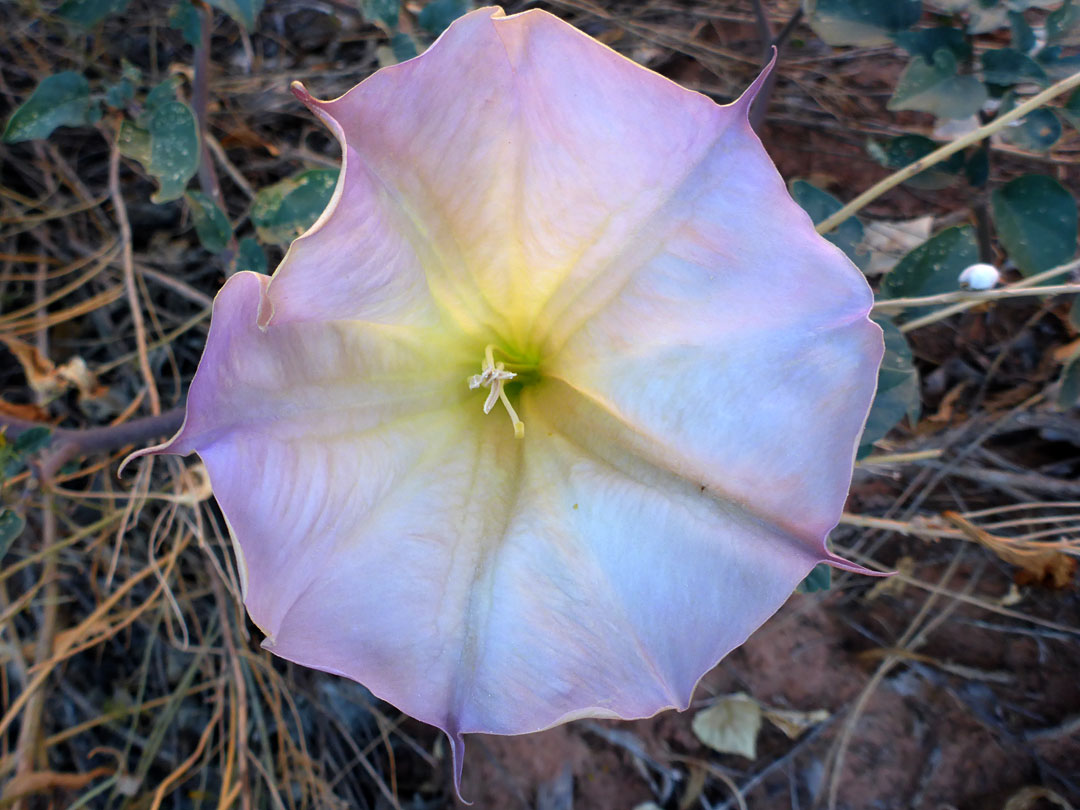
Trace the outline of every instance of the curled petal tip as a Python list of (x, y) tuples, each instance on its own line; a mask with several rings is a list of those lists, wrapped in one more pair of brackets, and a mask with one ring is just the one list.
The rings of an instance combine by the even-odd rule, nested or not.
[(290, 85), (290, 90), (297, 99), (312, 111), (318, 113), (320, 105), (320, 100), (315, 98), (300, 81), (293, 81)]
[(464, 736), (459, 732), (453, 733), (446, 731), (447, 737), (451, 751), (454, 788), (457, 799), (466, 806), (472, 806), (473, 802), (466, 799), (462, 794), (461, 787), (465, 749)]
[(874, 570), (850, 561), (829, 551), (821, 561), (837, 568), (850, 572), (875, 577), (889, 577), (897, 572), (884, 572)]

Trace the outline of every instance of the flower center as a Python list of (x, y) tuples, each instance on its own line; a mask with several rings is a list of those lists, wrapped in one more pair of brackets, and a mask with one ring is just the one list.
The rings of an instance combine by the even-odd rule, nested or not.
[[(502, 355), (507, 353), (492, 344), (488, 344), (485, 348), (480, 374), (470, 376), (467, 381), (470, 389), (488, 388), (489, 392), (483, 406), (484, 414), (490, 413), (497, 401), (502, 403), (512, 421), (515, 437), (519, 439), (524, 437), (524, 425), (508, 398), (505, 389), (505, 383), (519, 377), (518, 371), (509, 370), (506, 362), (495, 360), (494, 353), (497, 349)], [(511, 366), (527, 372), (533, 370), (528, 364), (521, 364), (510, 362)]]

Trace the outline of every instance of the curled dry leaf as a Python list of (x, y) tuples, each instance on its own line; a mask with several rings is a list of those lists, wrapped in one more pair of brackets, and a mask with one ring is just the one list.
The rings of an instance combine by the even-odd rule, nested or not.
[(82, 358), (75, 356), (58, 367), (36, 347), (9, 336), (2, 336), (0, 339), (17, 359), (22, 367), (28, 383), (41, 402), (52, 400), (73, 388), (78, 391), (80, 400), (99, 398), (107, 392), (107, 388), (99, 383)]
[(1006, 562), (1019, 568), (1015, 576), (1017, 585), (1032, 585), (1055, 589), (1063, 589), (1071, 585), (1077, 568), (1077, 559), (1058, 551), (1019, 547), (1007, 538), (998, 537), (974, 525), (955, 512), (946, 512), (942, 514), (970, 539), (988, 548)]
[[(831, 713), (823, 708), (807, 712), (795, 710), (770, 708), (764, 708), (763, 716), (784, 733), (788, 738), (793, 740), (799, 737), (811, 728), (829, 719)], [(882, 580), (883, 584), (894, 580)]]

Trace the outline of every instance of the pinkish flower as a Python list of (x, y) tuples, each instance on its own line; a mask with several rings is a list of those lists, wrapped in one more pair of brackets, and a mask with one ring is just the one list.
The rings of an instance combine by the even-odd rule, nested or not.
[(459, 19), (422, 57), (380, 71), (337, 100), (321, 101), (295, 90), (341, 141), (344, 168), (330, 205), (312, 229), (295, 241), (273, 278), (240, 272), (221, 289), (182, 431), (154, 451), (201, 455), (240, 552), (247, 607), (271, 651), (290, 660), (357, 680), (404, 711), (447, 732), (460, 776), (463, 733), (523, 734), (579, 717), (641, 717), (689, 703), (696, 681), (776, 610), (819, 561), (851, 567), (825, 549), (849, 485), (854, 449), (873, 394), (883, 340), (867, 317), (872, 295), (860, 274), (793, 203), (745, 117), (758, 82), (736, 103), (722, 107), (635, 64), (548, 14), (482, 9)]

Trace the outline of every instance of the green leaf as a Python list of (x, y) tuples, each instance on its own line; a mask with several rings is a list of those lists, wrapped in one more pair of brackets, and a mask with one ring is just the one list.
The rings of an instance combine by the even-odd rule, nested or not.
[(134, 123), (125, 120), (121, 126), (118, 144), (121, 154), (138, 161), (159, 182), (159, 189), (151, 198), (154, 203), (168, 202), (182, 196), (187, 183), (198, 169), (200, 148), (197, 123), (193, 112), (187, 104), (176, 99), (176, 87), (179, 80), (174, 77), (161, 83), (148, 94), (142, 111)]
[(266, 274), (268, 269), (268, 262), (265, 252), (254, 237), (246, 237), (240, 240), (233, 264), (233, 272), (250, 271)]
[(370, 22), (382, 26), (392, 31), (397, 29), (400, 11), (400, 0), (360, 0), (360, 7), (362, 15)]
[(1056, 400), (1056, 407), (1061, 410), (1068, 410), (1080, 403), (1080, 354), (1076, 354), (1068, 361), (1063, 369), (1060, 380), (1060, 386)]
[(922, 8), (921, 0), (803, 0), (803, 8), (810, 26), (826, 43), (833, 46), (848, 45), (885, 45), (890, 43), (891, 36), (913, 26), (920, 19)]
[(10, 477), (21, 471), (26, 465), (27, 458), (44, 449), (50, 444), (52, 437), (52, 431), (49, 427), (41, 426), (31, 428), (24, 431), (10, 444), (0, 444), (0, 448), (4, 451), (2, 455), (3, 463), (2, 477)]
[(1053, 45), (1063, 42), (1069, 35), (1080, 27), (1080, 6), (1074, 5), (1073, 0), (1065, 0), (1062, 6), (1050, 13), (1046, 20), (1046, 26), (1047, 44)]
[[(804, 180), (796, 179), (790, 184), (790, 192), (793, 198), (810, 216), (814, 224), (818, 224), (842, 208), (842, 204), (836, 197)], [(852, 215), (824, 237), (841, 249), (853, 263), (858, 265), (869, 257), (857, 250), (864, 237), (863, 224)]]
[(119, 147), (122, 154), (138, 160), (159, 183), (159, 189), (151, 198), (154, 203), (169, 202), (182, 196), (187, 183), (197, 170), (199, 158), (199, 140), (193, 112), (184, 102), (174, 101), (164, 105), (156, 111), (150, 121), (149, 130), (143, 130), (125, 121), (121, 128), (119, 139)]
[(9, 120), (2, 137), (3, 142), (10, 143), (46, 138), (59, 126), (83, 126), (95, 122), (94, 105), (91, 100), (89, 82), (80, 74), (70, 70), (44, 78), (26, 101), (16, 109)]
[(1076, 88), (1069, 96), (1064, 105), (1060, 110), (1062, 114), (1073, 127), (1080, 130), (1080, 88)]
[(439, 35), (455, 20), (472, 9), (472, 0), (433, 0), (424, 6), (417, 18), (418, 24), (427, 31), (435, 35)]
[(146, 128), (155, 111), (165, 104), (177, 100), (177, 90), (181, 81), (178, 76), (171, 76), (152, 89), (148, 94), (145, 100), (143, 110), (137, 121), (140, 127)]
[(1076, 249), (1077, 237), (1077, 204), (1070, 192), (1054, 179), (1044, 175), (1023, 175), (992, 193), (992, 211), (999, 238), (1010, 258), (1025, 275), (1033, 275), (1061, 264), (1072, 258)]
[[(939, 145), (932, 140), (922, 135), (903, 135), (892, 139), (882, 146), (873, 141), (868, 148), (872, 156), (885, 167), (894, 170), (902, 168), (936, 150)], [(963, 153), (957, 153), (906, 180), (904, 184), (914, 188), (930, 190), (938, 190), (946, 187), (954, 182), (958, 173), (963, 170), (965, 159)]]
[(127, 78), (122, 78), (119, 82), (110, 85), (106, 88), (105, 97), (105, 102), (108, 107), (115, 109), (124, 109), (134, 100), (134, 87)]
[(418, 55), (419, 51), (416, 41), (412, 36), (406, 33), (400, 32), (392, 37), (390, 41), (391, 52), (398, 63), (411, 59)]
[(254, 30), (257, 17), (262, 11), (265, 0), (206, 0), (210, 5), (226, 13), (250, 32)]
[(171, 7), (168, 14), (169, 27), (182, 33), (184, 41), (193, 47), (198, 48), (201, 43), (201, 19), (199, 10), (188, 0), (180, 0)]
[(913, 110), (931, 113), (940, 118), (966, 118), (980, 110), (987, 98), (987, 92), (983, 84), (975, 76), (957, 74), (957, 60), (951, 50), (940, 48), (934, 52), (932, 63), (921, 56), (914, 57), (900, 76), (895, 92), (887, 105), (889, 110)]
[(798, 586), (797, 590), (803, 593), (812, 593), (831, 589), (832, 567), (824, 563), (819, 563), (810, 572)]
[(949, 27), (935, 27), (911, 31), (903, 31), (894, 37), (895, 42), (914, 56), (922, 56), (926, 61), (931, 62), (935, 51), (943, 48), (951, 51), (956, 57), (958, 61), (964, 61), (970, 58), (972, 52), (972, 48), (964, 31)]
[(0, 510), (0, 562), (25, 527), (25, 518), (13, 511), (7, 508)]
[(1020, 11), (1009, 11), (1008, 15), (1011, 31), (1011, 47), (1020, 53), (1027, 54), (1037, 45), (1036, 35)]
[[(885, 275), (880, 287), (880, 296), (885, 299), (928, 296), (958, 290), (958, 276), (966, 268), (980, 261), (974, 227), (964, 225), (945, 229), (911, 251), (901, 259), (894, 268)], [(930, 309), (925, 307), (906, 310), (904, 317), (917, 317)]]
[(109, 15), (125, 11), (130, 0), (67, 0), (57, 9), (56, 14), (68, 22), (87, 28), (92, 27)]
[(149, 163), (151, 154), (151, 142), (149, 133), (130, 121), (124, 120), (121, 125), (118, 137), (118, 147), (121, 154), (127, 157), (137, 160), (145, 166)]
[(1063, 55), (1063, 48), (1059, 45), (1042, 48), (1035, 56), (1035, 60), (1045, 71), (1049, 77), (1055, 80), (1065, 79), (1080, 70), (1080, 54), (1072, 53), (1068, 55)]
[(48, 447), (52, 438), (52, 431), (49, 427), (40, 426), (26, 429), (17, 437), (12, 446), (15, 452), (23, 456), (32, 455)]
[(921, 409), (919, 377), (910, 348), (904, 336), (890, 319), (878, 316), (873, 318), (883, 330), (885, 343), (885, 353), (879, 370), (877, 391), (860, 442), (857, 458), (864, 458), (872, 451), (874, 443), (882, 438), (907, 415), (912, 424), (917, 422)]
[(228, 246), (233, 234), (232, 228), (225, 213), (221, 209), (208, 195), (198, 191), (190, 191), (184, 195), (191, 211), (196, 233), (203, 247), (211, 253), (219, 253)]
[(1046, 152), (1061, 138), (1063, 131), (1062, 123), (1051, 110), (1043, 108), (1032, 112), (1001, 130), (1000, 136), (1003, 141), (1022, 149), (1034, 152)]
[(984, 80), (990, 84), (1006, 86), (1027, 82), (1045, 83), (1047, 77), (1042, 67), (1030, 57), (1010, 48), (1001, 48), (984, 52), (981, 57)]
[(312, 169), (300, 173), (261, 190), (256, 194), (251, 211), (251, 218), (261, 239), (268, 243), (285, 245), (307, 230), (317, 219), (329, 202), (337, 181), (338, 171), (331, 169)]

